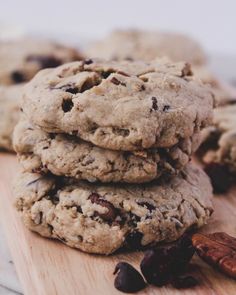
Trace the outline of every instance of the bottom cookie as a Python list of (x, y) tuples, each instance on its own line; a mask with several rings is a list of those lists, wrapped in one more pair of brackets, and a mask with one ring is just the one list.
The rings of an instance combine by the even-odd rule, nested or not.
[(16, 208), (21, 212), (24, 222), (27, 227), (43, 236), (57, 239), (68, 245), (89, 253), (110, 254), (123, 247), (134, 249), (150, 246), (162, 241), (171, 241), (177, 239), (187, 230), (194, 227), (199, 227), (205, 224), (213, 211), (211, 201), (212, 189), (208, 178), (201, 169), (190, 163), (179, 175), (166, 182), (162, 180), (143, 185), (108, 185), (94, 184), (61, 177), (49, 176), (43, 176), (38, 174), (26, 173), (19, 175), (14, 187), (14, 191), (16, 198)]

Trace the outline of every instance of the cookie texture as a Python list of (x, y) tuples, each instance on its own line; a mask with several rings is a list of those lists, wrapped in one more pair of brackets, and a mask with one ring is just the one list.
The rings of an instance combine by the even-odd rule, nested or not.
[(9, 151), (13, 151), (12, 141), (12, 137), (14, 128), (18, 121), (20, 116), (20, 102), (22, 94), (23, 88), (23, 84), (19, 85), (5, 86), (0, 86), (0, 149), (8, 150)]
[(85, 179), (91, 182), (97, 181), (106, 182), (117, 182), (140, 183), (150, 181), (164, 175), (168, 176), (177, 174), (190, 160), (193, 153), (197, 149), (200, 144), (200, 136), (198, 135), (194, 138), (190, 138), (182, 141), (180, 145), (167, 149), (157, 148), (144, 151), (136, 151), (132, 152), (109, 150), (97, 147), (74, 136), (62, 134), (50, 134), (34, 127), (26, 120), (22, 120), (16, 127), (14, 134), (14, 147), (24, 171), (31, 172), (45, 173), (50, 172), (56, 175)]
[(206, 163), (213, 163), (211, 162), (222, 164), (228, 166), (229, 170), (235, 173), (236, 171), (236, 100), (231, 100), (233, 101), (228, 101), (228, 103), (215, 109), (214, 110), (214, 114), (213, 125), (205, 131), (204, 136), (204, 142), (200, 150), (204, 150), (203, 157), (203, 161)]
[(40, 70), (44, 68), (49, 68), (58, 66), (64, 63), (76, 60), (79, 60), (83, 57), (75, 49), (45, 40), (26, 38), (28, 39), (21, 39), (13, 41), (1, 42), (0, 47), (0, 62), (1, 66), (0, 71), (0, 84), (7, 85), (16, 84), (28, 81)]
[(21, 213), (24, 222), (27, 227), (43, 236), (58, 239), (68, 245), (89, 253), (110, 254), (122, 247), (128, 247), (136, 249), (162, 241), (171, 241), (177, 239), (187, 230), (194, 227), (199, 227), (206, 223), (213, 211), (211, 201), (212, 189), (208, 178), (202, 170), (192, 165), (188, 165), (180, 174), (168, 182), (156, 182), (143, 185), (100, 185), (68, 179), (29, 173), (21, 173), (15, 184), (16, 207)]
[(118, 60), (129, 59), (150, 61), (156, 58), (164, 57), (166, 56), (175, 62), (186, 61), (192, 64), (201, 65), (206, 63), (206, 56), (200, 45), (194, 40), (184, 35), (167, 32), (157, 32), (133, 30), (119, 30), (113, 32), (104, 39), (93, 44), (88, 48), (86, 54), (90, 57), (96, 57), (114, 60)]
[(151, 63), (126, 61), (116, 62), (97, 60), (87, 60), (85, 61), (66, 64), (55, 69), (43, 70), (35, 76), (27, 86), (23, 98), (23, 110), (32, 123), (49, 132), (72, 134), (103, 148), (131, 151), (156, 147), (163, 148), (169, 148), (188, 138), (192, 137), (211, 122), (213, 103), (213, 95), (205, 85), (191, 77), (191, 71), (189, 65), (184, 63), (171, 63), (165, 60), (157, 60)]

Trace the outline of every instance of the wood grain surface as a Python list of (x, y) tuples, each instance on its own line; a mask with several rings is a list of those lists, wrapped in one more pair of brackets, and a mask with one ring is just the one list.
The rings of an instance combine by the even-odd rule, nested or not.
[[(107, 257), (95, 255), (89, 255), (70, 248), (58, 242), (42, 238), (40, 236), (29, 231), (24, 227), (18, 214), (13, 206), (14, 199), (11, 190), (11, 184), (19, 168), (15, 155), (0, 153), (0, 218), (5, 230), (9, 246), (25, 295), (105, 295), (122, 294), (115, 289), (113, 285), (114, 277), (112, 273), (117, 262), (123, 260), (131, 263), (138, 268), (144, 253), (131, 253), (115, 255)], [(137, 294), (158, 294), (162, 295), (193, 294), (209, 295), (213, 294), (222, 295), (232, 295), (236, 294), (236, 281), (228, 278), (209, 267), (196, 256), (193, 260), (192, 266), (195, 270), (195, 274), (199, 278), (201, 282), (199, 286), (190, 290), (181, 291), (168, 287), (159, 288), (150, 286)], [(214, 197), (214, 203), (215, 211), (211, 223), (202, 230), (211, 232), (218, 231), (223, 231), (236, 236), (236, 186), (227, 195)]]

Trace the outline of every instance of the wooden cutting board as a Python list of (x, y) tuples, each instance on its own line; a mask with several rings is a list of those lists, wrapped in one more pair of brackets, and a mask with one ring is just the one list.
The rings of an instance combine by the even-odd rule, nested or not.
[[(23, 225), (18, 214), (13, 207), (13, 196), (11, 192), (11, 184), (16, 174), (19, 167), (15, 156), (7, 154), (0, 153), (0, 218), (5, 230), (8, 242), (18, 275), (23, 287), (25, 295), (105, 295), (122, 294), (115, 289), (113, 285), (114, 277), (112, 273), (117, 262), (123, 260), (131, 263), (138, 268), (140, 261), (143, 256), (142, 252), (138, 253), (120, 254), (107, 257), (95, 255), (89, 255), (70, 248), (58, 242), (42, 238), (38, 235), (27, 230)], [(232, 295), (236, 294), (236, 281), (228, 278), (209, 267), (196, 256), (193, 260), (193, 266), (196, 270), (196, 276), (200, 279), (201, 283), (199, 286), (191, 290), (181, 291), (168, 287), (159, 288), (150, 286), (138, 294), (146, 294), (175, 295), (179, 294), (224, 295)], [(215, 212), (209, 225), (204, 228), (204, 231), (214, 232), (217, 231), (224, 231), (236, 237), (236, 186), (227, 195), (214, 197), (214, 202)]]

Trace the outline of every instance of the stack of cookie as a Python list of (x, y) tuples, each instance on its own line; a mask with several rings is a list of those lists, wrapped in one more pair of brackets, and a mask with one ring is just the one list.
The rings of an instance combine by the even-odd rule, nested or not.
[(81, 56), (75, 49), (57, 44), (47, 40), (42, 40), (26, 38), (28, 39), (21, 39), (13, 41), (0, 42), (0, 107), (0, 149), (11, 151), (13, 151), (12, 142), (12, 136), (13, 130), (19, 119), (20, 115), (20, 99), (24, 84), (28, 81), (40, 70), (44, 68), (59, 66), (64, 63), (81, 59)]
[(75, 62), (39, 72), (24, 90), (22, 110), (24, 114), (14, 133), (14, 146), (23, 169), (15, 185), (16, 205), (27, 227), (43, 236), (58, 239), (68, 245), (90, 253), (110, 254), (122, 247), (137, 249), (154, 245), (161, 241), (171, 241), (177, 239), (188, 229), (205, 225), (212, 212), (211, 196), (212, 190), (209, 180), (202, 170), (189, 162), (192, 154), (200, 145), (200, 131), (212, 121), (213, 96), (208, 88), (192, 77), (189, 65), (182, 63), (172, 63), (162, 60), (151, 62), (114, 61), (90, 60)]

